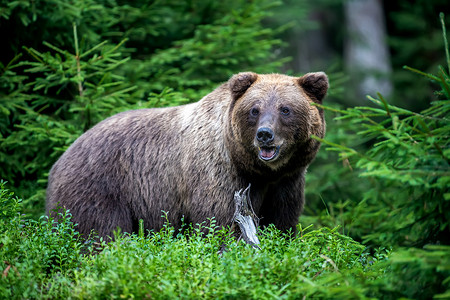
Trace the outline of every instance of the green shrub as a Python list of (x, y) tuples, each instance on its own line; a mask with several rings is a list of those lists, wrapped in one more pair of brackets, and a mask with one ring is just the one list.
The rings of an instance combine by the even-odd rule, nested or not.
[[(429, 108), (417, 113), (391, 105), (379, 94), (377, 99), (368, 97), (375, 107), (366, 106), (350, 108), (343, 110), (327, 108), (338, 115), (337, 120), (346, 123), (346, 128), (351, 128), (357, 133), (346, 141), (357, 140), (356, 144), (363, 142), (370, 147), (349, 147), (326, 139), (321, 141), (329, 147), (326, 149), (338, 152), (342, 161), (357, 171), (350, 180), (348, 190), (355, 189), (360, 192), (364, 191), (361, 201), (341, 199), (340, 210), (337, 214), (351, 235), (379, 245), (423, 246), (428, 243), (447, 243), (450, 232), (450, 196), (448, 189), (450, 182), (450, 121), (448, 117), (450, 110), (450, 78), (448, 74), (450, 67), (450, 60), (448, 56), (448, 44), (446, 44), (447, 58), (449, 62), (447, 70), (440, 66), (438, 75), (427, 74), (412, 68), (407, 69), (420, 74), (441, 87), (436, 93), (436, 99), (432, 101)], [(324, 199), (329, 203), (336, 199)], [(349, 174), (341, 169), (340, 173)]]
[[(0, 225), (3, 230), (0, 236), (0, 256), (4, 264), (4, 275), (0, 282), (0, 295), (4, 298), (113, 298), (117, 297), (134, 298), (150, 297), (159, 299), (176, 298), (251, 298), (255, 299), (296, 298), (306, 295), (344, 296), (349, 287), (340, 285), (350, 272), (365, 280), (372, 280), (379, 277), (378, 267), (374, 268), (374, 262), (386, 260), (385, 256), (371, 257), (365, 252), (365, 247), (345, 236), (326, 228), (316, 231), (300, 230), (301, 234), (296, 237), (286, 236), (272, 226), (260, 233), (261, 249), (255, 249), (241, 241), (237, 241), (228, 230), (216, 227), (214, 219), (199, 225), (192, 226), (183, 232), (177, 233), (168, 223), (161, 231), (126, 235), (117, 234), (114, 242), (103, 246), (104, 250), (94, 256), (79, 238), (67, 212), (58, 222), (43, 217), (40, 221), (25, 219), (20, 214), (20, 201), (1, 184), (0, 190), (2, 210), (7, 212)], [(366, 291), (358, 286), (353, 292), (362, 297)], [(222, 246), (226, 244), (226, 251), (221, 252)]]
[(282, 233), (272, 226), (259, 232), (260, 249), (256, 249), (242, 241), (237, 241), (227, 228), (218, 228), (213, 218), (201, 224), (191, 225), (182, 232), (177, 232), (167, 223), (160, 232), (149, 231), (146, 236), (142, 230), (137, 234), (116, 234), (116, 241), (102, 245), (102, 251), (93, 252), (93, 247), (78, 238), (75, 225), (70, 222), (70, 215), (66, 212), (58, 222), (46, 218), (36, 221), (24, 218), (21, 214), (20, 200), (7, 190), (3, 181), (0, 185), (0, 202), (3, 215), (0, 224), (0, 254), (2, 274), (0, 281), (0, 298), (11, 299), (38, 298), (86, 298), (93, 299), (116, 298), (153, 298), (157, 299), (178, 298), (198, 299), (223, 298), (270, 299), (279, 298), (288, 299), (311, 298), (368, 299), (429, 298), (433, 296), (444, 298), (449, 295), (450, 261), (450, 246), (428, 246), (423, 249), (406, 249), (390, 253), (382, 248), (373, 250), (371, 256), (366, 247), (333, 229), (325, 228), (314, 230), (300, 228), (297, 237)]
[[(90, 265), (82, 269), (77, 275), (73, 295), (77, 298), (102, 298), (107, 297), (142, 298), (149, 297), (157, 299), (178, 298), (233, 298), (266, 299), (280, 298), (293, 299), (309, 294), (330, 296), (344, 295), (348, 287), (337, 288), (341, 279), (340, 272), (354, 271), (364, 277), (364, 270), (372, 268), (363, 246), (340, 234), (335, 230), (323, 229), (319, 231), (312, 231), (293, 239), (289, 239), (272, 226), (261, 232), (261, 250), (255, 249), (241, 241), (234, 240), (225, 229), (220, 229), (208, 224), (210, 235), (204, 238), (201, 233), (202, 227), (196, 227), (193, 233), (174, 238), (172, 229), (152, 233), (146, 238), (141, 238), (135, 235), (120, 238), (100, 253)], [(219, 255), (218, 250), (224, 242), (228, 249)], [(328, 286), (336, 286), (337, 293), (325, 291)], [(324, 279), (330, 275), (337, 278), (331, 283)], [(369, 278), (377, 278), (372, 273)], [(362, 290), (356, 293), (363, 296)]]
[(442, 39), (442, 30), (437, 17), (437, 12), (447, 12), (445, 19), (448, 25), (450, 21), (450, 16), (448, 13), (448, 2), (445, 0), (416, 0), (412, 6), (408, 0), (400, 0), (398, 1), (383, 1), (384, 6), (388, 31), (388, 40), (391, 56), (391, 61), (393, 68), (393, 72), (390, 78), (393, 82), (395, 87), (393, 97), (389, 99), (389, 103), (405, 108), (420, 111), (428, 107), (430, 97), (432, 97), (435, 86), (428, 81), (424, 80), (416, 80), (417, 76), (410, 72), (404, 72), (401, 68), (405, 65), (413, 66), (417, 69), (427, 72), (433, 73), (437, 69), (439, 65), (444, 65), (446, 60), (445, 56), (442, 51), (443, 46)]
[(351, 159), (353, 165), (361, 170), (360, 176), (369, 179), (373, 178), (372, 185), (364, 195), (363, 200), (347, 212), (347, 219), (352, 221), (351, 225), (358, 235), (362, 235), (367, 239), (382, 244), (419, 245), (445, 241), (449, 233), (450, 209), (448, 187), (450, 183), (449, 153), (449, 141), (450, 123), (447, 117), (450, 109), (449, 103), (450, 79), (442, 68), (439, 76), (427, 76), (441, 85), (440, 97), (444, 99), (433, 101), (430, 108), (418, 113), (413, 112), (390, 105), (379, 94), (379, 99), (368, 98), (379, 107), (358, 107), (340, 111), (341, 119), (349, 119), (353, 125), (360, 126), (357, 135), (370, 137), (374, 143), (370, 149), (364, 153), (324, 140), (331, 150), (339, 151), (342, 159)]
[(2, 214), (0, 221), (0, 263), (3, 274), (0, 280), (0, 298), (10, 299), (15, 298), (35, 298), (42, 294), (46, 294), (48, 289), (51, 289), (51, 282), (56, 278), (63, 278), (72, 274), (77, 268), (82, 266), (83, 260), (83, 252), (88, 253), (90, 245), (81, 240), (75, 230), (75, 226), (70, 220), (70, 214), (66, 212), (60, 216), (60, 220), (56, 221), (42, 216), (39, 221), (24, 218), (21, 212), (21, 201), (5, 188), (5, 182), (1, 181), (0, 186), (0, 210)]
[[(362, 240), (371, 247), (379, 245), (394, 249), (388, 260), (379, 265), (383, 271), (375, 280), (356, 280), (352, 275), (347, 281), (352, 289), (366, 289), (366, 296), (387, 299), (410, 298), (415, 299), (448, 298), (450, 294), (450, 246), (448, 242), (450, 213), (448, 185), (450, 181), (449, 150), (450, 121), (448, 117), (450, 108), (450, 59), (445, 27), (443, 26), (447, 67), (440, 67), (436, 76), (408, 67), (404, 68), (428, 79), (437, 89), (429, 107), (418, 113), (391, 105), (380, 95), (376, 98), (367, 98), (375, 105), (351, 108), (343, 110), (338, 107), (323, 107), (337, 119), (331, 121), (326, 139), (322, 141), (329, 151), (321, 152), (307, 177), (307, 204), (301, 220), (303, 224), (315, 223), (315, 227), (342, 225), (342, 230), (357, 240)], [(341, 167), (332, 161), (338, 158), (343, 162)]]
[(387, 295), (391, 295), (391, 297), (395, 295), (416, 299), (448, 299), (450, 296), (450, 246), (446, 245), (425, 245), (423, 249), (411, 248), (405, 248), (392, 253), (390, 258), (391, 270), (388, 279), (384, 288), (388, 291)]

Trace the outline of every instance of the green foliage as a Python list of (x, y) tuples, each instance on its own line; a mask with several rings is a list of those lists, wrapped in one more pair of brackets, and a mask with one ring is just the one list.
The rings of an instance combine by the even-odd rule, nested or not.
[[(344, 295), (348, 289), (343, 283), (349, 272), (357, 274), (365, 280), (374, 280), (382, 275), (381, 269), (373, 267), (386, 259), (386, 255), (370, 257), (363, 246), (349, 238), (327, 228), (316, 231), (299, 230), (303, 233), (294, 239), (284, 235), (272, 226), (260, 233), (261, 249), (255, 249), (241, 241), (237, 241), (227, 230), (216, 227), (214, 219), (178, 233), (168, 223), (160, 232), (149, 232), (146, 237), (142, 232), (138, 235), (116, 235), (116, 241), (104, 246), (103, 251), (95, 255), (89, 254), (92, 247), (85, 246), (78, 238), (68, 213), (61, 216), (60, 221), (44, 218), (39, 221), (24, 219), (20, 214), (20, 201), (7, 191), (2, 183), (0, 189), (2, 211), (10, 211), (0, 224), (2, 231), (0, 238), (0, 256), (4, 275), (0, 282), (0, 294), (2, 298), (88, 298), (92, 299), (109, 297), (136, 298), (150, 297), (159, 299), (176, 298), (249, 298), (253, 299), (296, 298), (306, 295), (335, 296)], [(365, 290), (358, 287), (351, 291), (364, 298)]]
[[(12, 69), (25, 68), (26, 74), (39, 74), (31, 79), (22, 87), (14, 86), (11, 90), (18, 88), (22, 93), (15, 92), (0, 100), (6, 116), (10, 116), (18, 119), (13, 130), (2, 142), (2, 146), (10, 151), (22, 152), (11, 168), (24, 172), (35, 173), (43, 169), (49, 169), (51, 162), (47, 158), (56, 158), (60, 156), (63, 150), (75, 140), (83, 132), (106, 116), (129, 104), (129, 93), (132, 88), (123, 83), (123, 78), (111, 73), (117, 66), (126, 62), (126, 60), (116, 60), (120, 54), (116, 51), (120, 46), (113, 47), (109, 46), (104, 42), (82, 53), (79, 52), (77, 42), (73, 53), (59, 49), (50, 44), (44, 43), (56, 53), (41, 53), (36, 50), (26, 48), (27, 52), (36, 60), (32, 62), (26, 61), (10, 66), (11, 77), (17, 75)], [(59, 99), (60, 93), (72, 84), (75, 88), (72, 101)], [(6, 178), (15, 171), (8, 168), (10, 157), (2, 156), (2, 161), (6, 166), (2, 171), (1, 175)], [(35, 160), (28, 160), (31, 155), (35, 156)], [(1, 76), (5, 82), (10, 78)]]
[[(344, 109), (337, 107), (325, 107), (335, 118), (329, 121), (327, 136), (322, 142), (332, 151), (321, 152), (315, 164), (311, 166), (307, 179), (307, 198), (311, 207), (306, 206), (303, 221), (329, 226), (341, 225), (343, 232), (349, 233), (353, 238), (378, 245), (405, 246), (422, 246), (429, 243), (447, 243), (449, 231), (449, 196), (448, 189), (450, 178), (449, 153), (449, 140), (450, 78), (448, 74), (450, 67), (447, 41), (443, 15), (441, 14), (447, 63), (445, 68), (439, 66), (437, 75), (422, 72), (416, 69), (404, 67), (409, 71), (430, 80), (438, 88), (429, 107), (418, 113), (390, 104), (380, 94), (377, 98), (367, 97), (374, 105)], [(342, 167), (336, 166), (335, 161), (339, 158), (342, 162)]]
[[(199, 228), (190, 235), (180, 235), (176, 238), (163, 232), (153, 233), (144, 240), (133, 236), (120, 239), (99, 254), (92, 265), (80, 272), (74, 295), (81, 298), (88, 297), (98, 298), (119, 295), (126, 298), (134, 297), (139, 298), (150, 297), (159, 299), (176, 298), (244, 298), (253, 299), (296, 298), (306, 294), (315, 281), (327, 274), (333, 274), (342, 269), (363, 268), (363, 246), (329, 229), (310, 232), (302, 237), (290, 241), (274, 228), (269, 228), (261, 234), (261, 250), (257, 250), (248, 245), (230, 238), (227, 232), (211, 225), (207, 238), (203, 238)], [(227, 244), (227, 250), (219, 255), (217, 251), (223, 242)]]
[[(448, 243), (450, 212), (448, 188), (450, 177), (449, 154), (449, 138), (450, 80), (449, 76), (450, 62), (449, 50), (443, 15), (441, 15), (446, 57), (446, 68), (439, 67), (436, 76), (410, 67), (404, 67), (415, 76), (419, 75), (432, 82), (433, 86), (438, 87), (429, 106), (418, 113), (390, 104), (380, 95), (376, 98), (367, 98), (375, 105), (370, 107), (357, 107), (344, 110), (336, 106), (327, 107), (329, 129), (324, 143), (330, 151), (320, 152), (307, 177), (307, 198), (306, 215), (301, 217), (302, 223), (314, 222), (317, 227), (342, 225), (341, 230), (356, 239), (374, 245), (383, 245), (395, 248), (386, 263), (383, 277), (362, 284), (349, 281), (352, 288), (361, 287), (370, 289), (369, 294), (375, 298), (396, 299), (404, 297), (412, 299), (447, 299), (450, 294), (450, 247)], [(342, 160), (342, 167), (336, 166), (336, 159)], [(420, 85), (420, 80), (414, 79), (414, 85)], [(413, 98), (420, 98), (422, 94), (416, 93)], [(407, 245), (411, 248), (399, 248)]]
[(1, 181), (0, 186), (0, 208), (3, 213), (0, 222), (0, 256), (3, 273), (0, 286), (0, 298), (10, 299), (15, 298), (37, 298), (47, 289), (51, 289), (52, 276), (68, 276), (73, 273), (76, 268), (81, 266), (84, 257), (81, 251), (88, 251), (89, 243), (85, 244), (79, 237), (74, 225), (70, 220), (70, 214), (66, 212), (60, 216), (58, 222), (43, 216), (39, 221), (24, 218), (21, 214), (21, 201), (5, 188), (5, 182)]
[(413, 248), (403, 249), (392, 254), (390, 258), (392, 265), (392, 274), (386, 288), (391, 292), (395, 292), (402, 291), (403, 295), (409, 298), (415, 298), (428, 299), (432, 298), (441, 299), (448, 299), (450, 296), (450, 246), (446, 245), (428, 245), (421, 249)]
[[(17, 197), (13, 197), (14, 193), (9, 191), (5, 188), (6, 182), (0, 179), (0, 196), (2, 209), (0, 215), (2, 222), (1, 224), (6, 226), (11, 219), (14, 219), (17, 215), (20, 208), (21, 203), (21, 199)], [(6, 228), (0, 228), (2, 232), (6, 230)]]
[(354, 165), (361, 170), (360, 177), (374, 179), (374, 185), (367, 190), (362, 201), (347, 212), (358, 235), (364, 235), (366, 240), (373, 240), (380, 244), (421, 245), (431, 242), (443, 241), (449, 232), (450, 209), (448, 187), (450, 182), (449, 151), (449, 142), (450, 122), (447, 116), (450, 110), (450, 79), (444, 70), (440, 69), (439, 76), (426, 75), (431, 79), (440, 84), (442, 89), (439, 95), (442, 99), (432, 102), (431, 107), (418, 114), (389, 104), (380, 94), (378, 99), (368, 98), (379, 107), (357, 107), (338, 112), (342, 115), (339, 119), (348, 119), (353, 126), (359, 128), (357, 135), (370, 139), (373, 144), (369, 150), (363, 153), (325, 140), (321, 140), (330, 146), (328, 149), (340, 152), (341, 159), (355, 160)]
[(450, 291), (450, 246), (428, 246), (423, 249), (405, 249), (391, 253), (381, 248), (368, 254), (366, 247), (346, 236), (339, 234), (337, 229), (322, 228), (317, 231), (299, 227), (300, 234), (295, 237), (281, 233), (272, 226), (260, 232), (260, 249), (255, 249), (242, 241), (237, 241), (228, 229), (218, 228), (213, 219), (178, 233), (167, 223), (161, 231), (126, 235), (116, 234), (116, 241), (101, 245), (103, 250), (94, 254), (92, 245), (80, 240), (68, 213), (63, 214), (58, 222), (46, 218), (36, 221), (24, 218), (21, 214), (20, 200), (7, 190), (3, 181), (0, 185), (0, 209), (7, 212), (0, 221), (0, 256), (3, 272), (0, 281), (0, 297), (8, 299), (39, 298), (86, 298), (93, 299), (116, 298), (154, 298), (158, 299), (177, 298), (199, 299), (222, 298), (271, 299), (278, 298), (288, 299), (313, 298), (366, 299), (428, 298), (432, 297), (445, 298)]
[(385, 6), (387, 26), (389, 31), (388, 42), (390, 48), (393, 71), (391, 78), (395, 86), (394, 94), (390, 102), (396, 105), (417, 111), (425, 109), (429, 106), (429, 99), (432, 95), (435, 86), (424, 80), (416, 81), (417, 77), (413, 74), (409, 72), (402, 72), (402, 66), (407, 65), (426, 72), (435, 72), (438, 66), (445, 64), (445, 57), (442, 52), (443, 44), (441, 28), (438, 16), (438, 12), (446, 12), (445, 18), (448, 25), (450, 21), (450, 16), (448, 8), (448, 1), (444, 0), (421, 0), (415, 1), (413, 6), (409, 0), (401, 0), (397, 1), (383, 1)]

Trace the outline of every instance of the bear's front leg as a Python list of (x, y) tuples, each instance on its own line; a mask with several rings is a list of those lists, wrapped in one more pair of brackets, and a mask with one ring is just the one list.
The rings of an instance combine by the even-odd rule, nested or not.
[(282, 181), (269, 187), (266, 194), (258, 215), (261, 218), (260, 223), (261, 226), (267, 226), (270, 224), (274, 224), (276, 228), (284, 232), (290, 231), (295, 234), (297, 230), (296, 226), (299, 222), (299, 218), (304, 206), (304, 177), (302, 176), (297, 177), (299, 178), (282, 180)]

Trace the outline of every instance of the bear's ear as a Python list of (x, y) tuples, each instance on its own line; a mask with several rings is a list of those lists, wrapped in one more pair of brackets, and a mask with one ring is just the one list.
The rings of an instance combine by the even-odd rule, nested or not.
[(228, 82), (228, 85), (232, 95), (233, 99), (234, 100), (235, 100), (242, 96), (246, 91), (256, 80), (258, 76), (256, 73), (250, 72), (243, 72), (232, 76)]
[(314, 102), (321, 103), (327, 92), (329, 85), (328, 76), (323, 72), (317, 72), (313, 73), (308, 73), (298, 79), (298, 84), (302, 87), (305, 92)]

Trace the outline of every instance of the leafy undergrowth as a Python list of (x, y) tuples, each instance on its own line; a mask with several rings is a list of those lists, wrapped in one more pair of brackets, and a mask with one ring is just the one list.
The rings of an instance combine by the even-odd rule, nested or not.
[[(0, 229), (0, 255), (1, 261), (0, 298), (8, 299), (39, 298), (54, 298), (97, 299), (101, 298), (198, 299), (224, 298), (233, 299), (271, 299), (350, 298), (354, 299), (412, 297), (424, 296), (427, 289), (418, 284), (403, 289), (414, 279), (433, 287), (431, 293), (446, 292), (442, 288), (449, 262), (450, 252), (449, 247), (440, 247), (416, 252), (413, 256), (401, 252), (390, 254), (387, 250), (379, 249), (370, 253), (365, 246), (340, 233), (335, 229), (324, 228), (312, 231), (299, 227), (299, 234), (295, 237), (288, 237), (271, 226), (260, 232), (261, 249), (256, 249), (234, 238), (227, 229), (218, 229), (213, 220), (190, 228), (185, 234), (179, 234), (167, 224), (161, 231), (128, 235), (118, 234), (115, 242), (101, 245), (102, 250), (98, 250), (98, 243), (86, 243), (78, 235), (68, 212), (57, 222), (44, 216), (38, 221), (27, 219), (21, 214), (21, 201), (5, 188), (5, 182), (0, 182), (0, 204), (1, 208)], [(419, 264), (413, 273), (407, 268), (411, 264)], [(441, 276), (442, 281), (435, 281), (435, 274)]]
[[(193, 234), (174, 237), (172, 228), (168, 227), (162, 231), (143, 238), (135, 236), (120, 238), (91, 260), (88, 266), (76, 274), (76, 280), (73, 296), (84, 298), (95, 298), (120, 296), (126, 298), (185, 298), (189, 299), (208, 298), (270, 299), (277, 298), (297, 298), (307, 295), (362, 295), (360, 290), (349, 291), (345, 282), (350, 272), (367, 280), (374, 280), (379, 274), (363, 273), (371, 267), (363, 246), (346, 237), (326, 228), (319, 231), (313, 231), (292, 240), (284, 236), (274, 228), (269, 228), (261, 233), (261, 249), (255, 249), (242, 242), (236, 242), (226, 231), (211, 227), (206, 239), (201, 237), (200, 227), (196, 227)], [(218, 251), (224, 243), (227, 249), (222, 252)]]
[(256, 299), (293, 298), (308, 296), (364, 297), (370, 293), (361, 285), (365, 282), (374, 281), (383, 277), (384, 268), (380, 262), (386, 259), (385, 253), (375, 257), (369, 256), (364, 246), (328, 228), (314, 231), (301, 230), (297, 237), (291, 238), (270, 227), (260, 233), (261, 249), (256, 249), (234, 238), (228, 230), (216, 228), (213, 221), (192, 227), (187, 234), (178, 234), (168, 225), (158, 232), (143, 233), (131, 235), (118, 235), (115, 242), (102, 245), (103, 250), (96, 249), (94, 243), (89, 244), (80, 239), (67, 212), (58, 222), (44, 217), (37, 221), (24, 218), (20, 213), (21, 201), (6, 189), (2, 181), (1, 192), (0, 252), (2, 267), (2, 277), (0, 281), (0, 298), (148, 298), (157, 299), (180, 298), (252, 298)]

